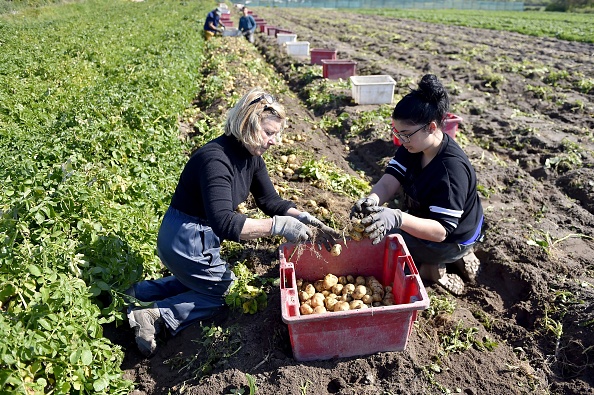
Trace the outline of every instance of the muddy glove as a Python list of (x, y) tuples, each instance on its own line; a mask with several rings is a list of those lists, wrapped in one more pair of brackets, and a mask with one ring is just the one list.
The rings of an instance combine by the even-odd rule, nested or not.
[(289, 216), (274, 216), (271, 232), (271, 235), (279, 235), (285, 237), (289, 242), (296, 243), (306, 241), (312, 237), (312, 233), (310, 229), (296, 218)]
[(385, 237), (387, 233), (394, 229), (400, 228), (402, 224), (402, 214), (401, 210), (388, 208), (381, 206), (372, 206), (367, 208), (367, 216), (362, 219), (361, 222), (365, 227), (365, 231), (369, 236), (372, 241), (372, 244), (377, 244)]
[(340, 233), (328, 226), (323, 224), (321, 221), (310, 214), (306, 212), (303, 212), (296, 218), (304, 224), (313, 226), (318, 229), (316, 236), (315, 244), (316, 244), (320, 250), (322, 243), (327, 250), (327, 251), (331, 251), (332, 245), (336, 244), (336, 240), (341, 236)]
[(378, 206), (379, 202), (377, 197), (373, 197), (369, 196), (369, 197), (362, 198), (357, 201), (351, 209), (350, 218), (361, 218), (367, 215), (367, 207), (374, 207)]

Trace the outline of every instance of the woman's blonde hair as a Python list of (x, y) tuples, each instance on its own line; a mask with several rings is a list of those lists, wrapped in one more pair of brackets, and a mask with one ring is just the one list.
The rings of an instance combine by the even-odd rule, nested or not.
[[(263, 120), (272, 117), (279, 119), (282, 123), (281, 129), (279, 135), (286, 123), (286, 113), (283, 106), (274, 99), (273, 96), (266, 92), (261, 87), (257, 87), (252, 89), (239, 100), (233, 108), (228, 112), (225, 127), (225, 135), (229, 136), (234, 135), (245, 147), (257, 147), (262, 145), (263, 139), (260, 130), (260, 125)], [(267, 100), (272, 99), (272, 104)]]

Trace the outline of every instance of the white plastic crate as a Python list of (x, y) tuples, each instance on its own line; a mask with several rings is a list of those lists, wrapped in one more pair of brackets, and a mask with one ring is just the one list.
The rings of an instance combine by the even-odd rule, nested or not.
[(353, 76), (349, 77), (352, 87), (352, 96), (356, 104), (388, 104), (392, 103), (394, 94), (395, 81), (390, 75), (369, 75), (367, 76)]
[(297, 38), (297, 34), (285, 33), (277, 33), (277, 43), (280, 45), (290, 42), (295, 42)]
[(284, 45), (286, 45), (286, 51), (288, 55), (299, 57), (307, 57), (309, 54), (309, 49), (310, 43), (307, 41), (295, 41), (293, 42), (288, 42)]

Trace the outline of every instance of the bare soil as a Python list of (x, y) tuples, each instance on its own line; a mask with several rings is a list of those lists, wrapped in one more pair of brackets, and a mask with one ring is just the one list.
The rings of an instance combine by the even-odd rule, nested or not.
[[(302, 363), (293, 359), (287, 327), (281, 316), (279, 287), (270, 286), (268, 309), (253, 316), (231, 312), (205, 324), (234, 329), (235, 354), (214, 360), (212, 372), (196, 380), (196, 372), (206, 355), (199, 323), (174, 338), (163, 339), (158, 354), (146, 360), (135, 349), (133, 334), (125, 330), (114, 340), (126, 347), (125, 374), (138, 384), (134, 394), (229, 394), (238, 388), (249, 394), (246, 373), (256, 377), (257, 395), (295, 394), (594, 394), (594, 171), (593, 164), (594, 90), (584, 94), (577, 81), (594, 76), (594, 45), (494, 31), (432, 24), (408, 20), (369, 17), (332, 10), (255, 9), (268, 23), (296, 32), (300, 41), (309, 41), (311, 48), (337, 48), (339, 58), (357, 61), (357, 75), (386, 74), (396, 79), (396, 95), (406, 94), (426, 72), (438, 75), (451, 94), (454, 112), (464, 118), (457, 137), (476, 168), (486, 216), (486, 237), (476, 252), (483, 265), (476, 283), (468, 284), (464, 295), (455, 298), (457, 308), (453, 314), (420, 315), (404, 352), (383, 352), (372, 355)], [(311, 123), (346, 112), (353, 117), (379, 106), (359, 106), (347, 97), (322, 108), (308, 108), (305, 87), (317, 80), (294, 71), (308, 65), (308, 60), (288, 57), (272, 36), (257, 34), (256, 45), (264, 57), (281, 73), (295, 94), (282, 97), (292, 119), (288, 134), (304, 133), (308, 140), (294, 144), (319, 158), (326, 158), (351, 175), (360, 170), (372, 182), (377, 181), (395, 148), (382, 121), (355, 135), (349, 134), (350, 121), (328, 133), (312, 129)], [(332, 210), (339, 225), (348, 215), (353, 199), (302, 182), (290, 181), (288, 185), (304, 193), (295, 199), (305, 209), (310, 198)], [(269, 240), (245, 243), (241, 255), (261, 277), (279, 277), (278, 245)], [(475, 346), (465, 351), (443, 354), (442, 340), (457, 328), (476, 328), (475, 339), (491, 339), (498, 344), (492, 351)], [(433, 283), (424, 284), (429, 292), (444, 299), (447, 294)], [(542, 245), (530, 245), (539, 238)], [(274, 181), (284, 181), (274, 173)]]

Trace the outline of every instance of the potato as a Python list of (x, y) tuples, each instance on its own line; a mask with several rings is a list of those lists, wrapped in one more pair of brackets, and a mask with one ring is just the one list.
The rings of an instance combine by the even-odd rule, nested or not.
[(390, 306), (395, 304), (394, 300), (392, 299), (384, 299), (382, 302), (383, 305), (386, 306)]
[(365, 229), (365, 226), (361, 223), (360, 219), (354, 218), (351, 221), (352, 229), (356, 232), (362, 233)]
[(339, 301), (350, 302), (354, 299), (353, 298), (351, 294), (344, 294), (339, 297)]
[(321, 292), (325, 289), (324, 281), (322, 280), (318, 280), (314, 282), (314, 287), (317, 292)]
[(315, 287), (311, 284), (307, 284), (304, 290), (304, 291), (310, 295), (310, 297), (314, 295), (316, 292)]
[(364, 304), (361, 300), (354, 300), (349, 303), (349, 307), (351, 310), (360, 309), (361, 309)]
[(365, 294), (361, 299), (363, 303), (368, 304), (372, 304), (373, 300), (373, 299), (372, 295), (368, 294)]
[(355, 280), (355, 284), (358, 285), (365, 285), (365, 277), (361, 276), (357, 276)]
[[(338, 283), (331, 288), (332, 293), (337, 295), (341, 294), (344, 286), (339, 282), (340, 283)], [(340, 281), (340, 277), (339, 280)]]
[(360, 300), (365, 294), (366, 296), (366, 289), (364, 285), (357, 285), (355, 288), (355, 289), (352, 294), (353, 298), (356, 299)]
[(355, 290), (355, 285), (351, 283), (344, 285), (342, 292), (343, 295), (351, 295)]
[(342, 247), (339, 243), (335, 244), (331, 247), (331, 254), (334, 256), (338, 256), (340, 255), (342, 251)]
[(303, 315), (309, 315), (313, 313), (313, 308), (310, 306), (306, 304), (304, 304), (300, 306), (300, 313)]
[(334, 298), (327, 297), (324, 301), (325, 306), (327, 310), (332, 311), (336, 303), (338, 303), (338, 300)]
[(354, 230), (350, 232), (349, 235), (353, 241), (358, 241), (362, 240), (363, 236), (364, 235), (360, 232), (354, 231)]
[(392, 293), (392, 289), (394, 289), (390, 286), (386, 286), (385, 288), (385, 292), (386, 294), (388, 293)]
[(338, 282), (342, 285), (344, 285), (348, 283), (346, 276), (339, 276), (338, 278)]
[(366, 285), (369, 286), (372, 284), (376, 283), (380, 283), (379, 282), (374, 276), (369, 276), (367, 277), (366, 278)]
[(374, 302), (381, 302), (383, 300), (383, 296), (381, 294), (377, 293), (373, 293), (372, 296), (373, 303)]
[(355, 278), (351, 275), (347, 275), (346, 277), (347, 283), (349, 283), (354, 284), (355, 282)]
[(315, 314), (319, 314), (326, 313), (327, 311), (325, 307), (323, 306), (317, 306), (313, 309), (313, 313)]
[(298, 295), (301, 302), (304, 302), (310, 299), (311, 296), (306, 292), (304, 291), (299, 291)]
[(296, 286), (298, 290), (301, 290), (301, 288), (303, 284), (303, 278), (302, 280), (301, 278), (296, 280)]
[(343, 311), (347, 311), (350, 309), (349, 304), (349, 303), (342, 301), (335, 303), (333, 311), (338, 312)]
[(335, 275), (331, 274), (327, 274), (324, 278), (322, 285), (323, 285), (323, 289), (329, 290), (338, 283), (338, 279)]
[(320, 293), (323, 293), (321, 294), (325, 296), (323, 297), (328, 297), (326, 296), (330, 295), (331, 292), (328, 290), (324, 290)]
[(318, 306), (323, 306), (325, 298), (324, 297), (321, 293), (316, 293), (311, 299), (311, 306), (314, 308)]
[(297, 159), (296, 155), (294, 154), (290, 154), (287, 159), (287, 162), (290, 163), (295, 163)]
[(287, 163), (288, 159), (288, 156), (284, 155), (283, 154), (280, 158), (281, 162), (283, 163)]
[(374, 301), (372, 304), (373, 307), (379, 307), (383, 306), (382, 302), (380, 301)]

